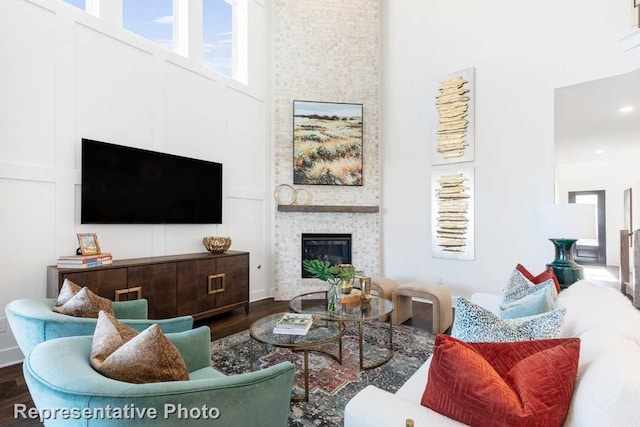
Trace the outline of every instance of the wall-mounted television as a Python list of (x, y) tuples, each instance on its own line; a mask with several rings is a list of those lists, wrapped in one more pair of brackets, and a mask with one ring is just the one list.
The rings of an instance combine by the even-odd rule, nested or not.
[(222, 224), (222, 164), (218, 163), (86, 139), (82, 139), (81, 189), (81, 223), (87, 224)]

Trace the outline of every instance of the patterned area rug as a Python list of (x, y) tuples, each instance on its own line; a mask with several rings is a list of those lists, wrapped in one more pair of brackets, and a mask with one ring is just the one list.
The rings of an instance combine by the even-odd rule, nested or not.
[[(342, 366), (329, 357), (317, 352), (309, 352), (309, 402), (292, 402), (288, 426), (293, 427), (319, 426), (338, 427), (343, 425), (343, 414), (345, 405), (358, 392), (370, 384), (394, 393), (426, 360), (432, 352), (434, 336), (426, 331), (407, 326), (394, 326), (393, 337), (395, 352), (391, 360), (386, 364), (374, 369), (366, 371), (359, 371), (358, 333), (357, 324), (347, 323), (347, 330), (343, 338), (343, 361)], [(212, 365), (227, 375), (249, 372), (249, 334), (247, 330), (212, 343)], [(296, 367), (296, 376), (294, 382), (294, 395), (299, 396), (304, 394), (303, 357), (302, 352), (294, 354), (289, 350), (254, 342), (255, 369), (273, 365), (285, 360), (294, 363)], [(370, 322), (364, 326), (365, 348), (365, 365), (383, 359), (388, 353), (388, 324), (377, 322)], [(335, 354), (337, 350), (337, 344), (330, 344), (322, 348)]]

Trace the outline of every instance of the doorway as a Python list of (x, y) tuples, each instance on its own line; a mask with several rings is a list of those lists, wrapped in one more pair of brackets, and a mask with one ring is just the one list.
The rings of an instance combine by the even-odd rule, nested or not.
[(572, 191), (568, 192), (568, 203), (591, 204), (595, 206), (597, 222), (596, 227), (596, 239), (580, 239), (576, 242), (574, 258), (579, 264), (602, 265), (606, 265), (606, 231), (605, 190), (595, 190), (591, 191)]

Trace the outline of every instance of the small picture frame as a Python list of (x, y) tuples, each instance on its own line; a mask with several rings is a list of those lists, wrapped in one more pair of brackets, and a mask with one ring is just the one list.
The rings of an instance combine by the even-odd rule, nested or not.
[(100, 247), (98, 241), (97, 235), (94, 233), (78, 233), (77, 236), (80, 247), (81, 255), (85, 256), (90, 255), (97, 255), (101, 253)]

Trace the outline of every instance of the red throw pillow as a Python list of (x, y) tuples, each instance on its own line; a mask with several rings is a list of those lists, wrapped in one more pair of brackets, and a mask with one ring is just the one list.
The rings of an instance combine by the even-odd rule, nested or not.
[(530, 341), (495, 343), (491, 342), (469, 343), (444, 335), (437, 335), (433, 356), (428, 375), (427, 385), (422, 397), (421, 404), (448, 417), (469, 425), (486, 427), (493, 426), (561, 426), (565, 418), (572, 398), (577, 371), (580, 345), (580, 338), (536, 340)]
[(559, 282), (554, 272), (552, 267), (548, 267), (545, 271), (534, 277), (523, 265), (519, 264), (516, 267), (516, 269), (525, 276), (528, 280), (537, 285), (546, 281), (552, 279), (555, 285), (557, 293), (560, 293), (560, 287)]

